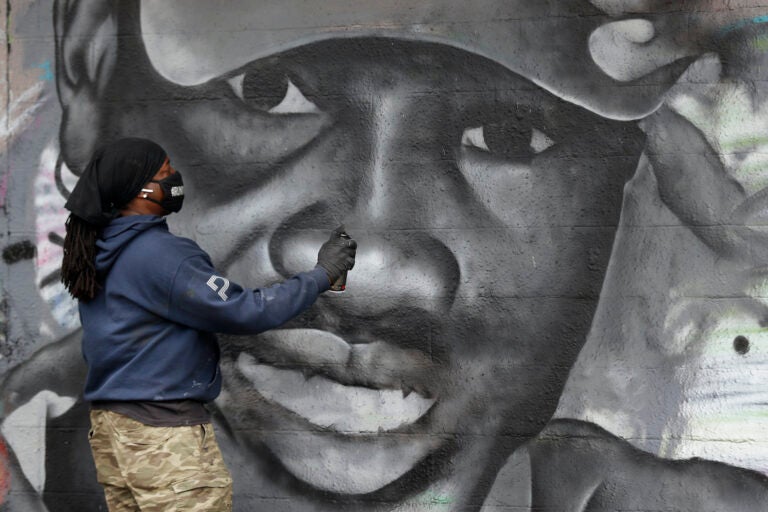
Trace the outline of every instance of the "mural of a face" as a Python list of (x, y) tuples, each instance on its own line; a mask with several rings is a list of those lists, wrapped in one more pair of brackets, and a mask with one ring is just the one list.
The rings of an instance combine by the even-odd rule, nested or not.
[[(184, 173), (188, 199), (182, 212), (169, 218), (175, 232), (195, 238), (229, 278), (253, 287), (273, 282), (314, 266), (317, 246), (339, 222), (359, 241), (358, 261), (343, 295), (326, 294), (310, 312), (280, 329), (255, 338), (222, 338), (225, 390), (218, 404), (248, 466), (232, 468), (259, 480), (242, 484), (274, 493), (371, 495), (381, 500), (437, 488), (449, 489), (456, 500), (471, 500), (471, 490), (491, 486), (490, 478), (514, 448), (537, 433), (548, 420), (592, 318), (621, 207), (622, 187), (635, 169), (644, 138), (634, 123), (613, 121), (563, 99), (495, 60), (468, 49), (418, 37), (391, 37), (374, 31), (343, 37), (298, 37), (289, 46), (252, 50), (257, 57), (243, 63), (218, 47), (236, 26), (195, 33), (195, 39), (208, 38), (209, 55), (194, 55), (201, 68), (186, 68), (184, 80), (168, 77), (178, 55), (164, 53), (146, 25), (155, 12), (179, 7), (175, 2), (143, 3), (110, 14), (107, 7), (75, 6), (97, 34), (87, 41), (99, 64), (89, 68), (78, 49), (74, 25), (58, 20), (64, 37), (58, 57), (63, 118), (61, 142), (65, 164), (76, 173), (97, 145), (120, 136), (152, 137), (168, 151), (174, 167)], [(184, 3), (184, 20), (209, 16), (209, 4)], [(165, 34), (162, 44), (185, 48), (180, 25)], [(99, 46), (98, 28), (113, 36)], [(216, 58), (216, 76), (207, 75), (211, 58)]]

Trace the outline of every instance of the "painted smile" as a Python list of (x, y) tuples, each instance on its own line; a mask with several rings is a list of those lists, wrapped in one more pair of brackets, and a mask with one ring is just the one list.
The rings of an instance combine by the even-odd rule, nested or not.
[(315, 329), (284, 329), (265, 333), (261, 338), (255, 355), (253, 350), (239, 353), (236, 364), (238, 370), (263, 397), (299, 415), (314, 425), (343, 433), (360, 433), (388, 431), (414, 423), (430, 409), (436, 400), (425, 385), (425, 374), (430, 372), (432, 363), (426, 355), (416, 350), (404, 350), (380, 341), (350, 345), (334, 333)]
[(259, 341), (238, 354), (234, 367), (261, 397), (285, 410), (284, 420), (285, 424), (277, 431), (263, 433), (270, 449), (293, 475), (317, 488), (348, 494), (368, 493), (385, 486), (413, 468), (440, 444), (438, 437), (417, 434), (425, 429), (429, 412), (439, 400), (426, 384), (431, 378), (433, 363), (422, 351), (399, 348), (383, 341), (349, 344), (334, 333), (313, 329), (285, 329), (271, 331), (259, 336)]
[(335, 334), (319, 329), (297, 328), (268, 331), (259, 335), (258, 342), (240, 346), (240, 351), (246, 355), (238, 364), (262, 364), (277, 368), (301, 371), (308, 379), (318, 374), (345, 386), (356, 386), (378, 390), (394, 390), (406, 397), (413, 391), (427, 399), (435, 397), (435, 363), (430, 356), (418, 349), (405, 349), (383, 341), (374, 341), (350, 344)]
[(342, 433), (359, 433), (388, 431), (414, 423), (428, 411), (436, 400), (423, 397), (419, 394), (393, 390), (379, 390), (355, 386), (346, 386), (318, 375), (307, 378), (301, 371), (278, 369), (272, 366), (257, 363), (251, 354), (241, 353), (237, 361), (237, 368), (263, 397), (299, 415), (314, 425)]

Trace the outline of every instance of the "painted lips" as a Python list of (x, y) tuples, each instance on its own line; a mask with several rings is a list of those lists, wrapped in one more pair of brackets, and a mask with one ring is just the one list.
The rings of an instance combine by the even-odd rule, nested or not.
[[(343, 494), (364, 494), (380, 489), (405, 474), (441, 445), (440, 436), (418, 434), (425, 426), (411, 426), (426, 415), (437, 401), (427, 382), (433, 382), (433, 363), (422, 351), (403, 349), (378, 341), (351, 345), (330, 332), (312, 329), (286, 329), (270, 331), (260, 336), (258, 342), (239, 354), (236, 363), (237, 370), (263, 398), (287, 410), (283, 427), (260, 433), (262, 440), (290, 473), (316, 488)], [(297, 417), (303, 420), (309, 429), (295, 422)]]
[(299, 415), (314, 425), (343, 433), (359, 433), (388, 431), (412, 424), (425, 414), (435, 402), (433, 395), (424, 384), (433, 366), (428, 357), (420, 351), (399, 349), (383, 342), (376, 342), (350, 345), (334, 334), (316, 329), (288, 329), (268, 332), (260, 338), (258, 355), (241, 352), (237, 360), (237, 369), (263, 397)]

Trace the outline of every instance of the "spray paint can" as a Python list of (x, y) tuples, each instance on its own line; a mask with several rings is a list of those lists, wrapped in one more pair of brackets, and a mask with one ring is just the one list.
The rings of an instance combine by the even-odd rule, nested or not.
[[(346, 289), (347, 272), (346, 270), (331, 284), (330, 291), (341, 293)], [(339, 233), (339, 237), (345, 240), (348, 240), (352, 238), (345, 232)]]

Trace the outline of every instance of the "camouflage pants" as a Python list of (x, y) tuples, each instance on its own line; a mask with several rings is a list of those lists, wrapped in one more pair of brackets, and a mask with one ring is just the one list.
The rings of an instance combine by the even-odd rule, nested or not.
[(98, 481), (103, 487), (110, 512), (137, 511), (147, 512), (184, 511), (232, 511), (232, 484), (230, 475), (223, 461), (211, 424), (179, 427), (152, 427), (111, 411), (94, 410), (90, 412), (91, 426), (89, 439), (97, 471)]

